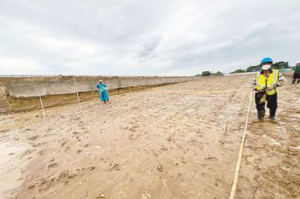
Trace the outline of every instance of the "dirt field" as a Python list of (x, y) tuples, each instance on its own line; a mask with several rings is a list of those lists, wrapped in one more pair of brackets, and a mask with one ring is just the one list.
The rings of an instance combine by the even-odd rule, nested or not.
[[(73, 104), (46, 109), (47, 118), (43, 119), (40, 111), (36, 111), (0, 116), (0, 198), (16, 198), (25, 199), (40, 198), (57, 199), (61, 198), (96, 199), (104, 198), (115, 199), (185, 199), (189, 198), (218, 199), (225, 199), (229, 197), (240, 144), (245, 124), (250, 91), (250, 81), (252, 75), (206, 78), (196, 81), (176, 84), (129, 93), (114, 95), (111, 104), (103, 105), (96, 99), (84, 102), (80, 106)], [(277, 124), (266, 121), (262, 123), (251, 122), (257, 117), (253, 100), (252, 104), (249, 125), (236, 197), (241, 199), (300, 198), (300, 85), (290, 85), (290, 78), (284, 88), (280, 88), (278, 119)]]

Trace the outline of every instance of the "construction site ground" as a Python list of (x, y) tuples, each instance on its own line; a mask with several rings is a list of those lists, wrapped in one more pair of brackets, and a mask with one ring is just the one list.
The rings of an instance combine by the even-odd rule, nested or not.
[[(46, 108), (46, 119), (40, 110), (16, 113), (0, 116), (0, 198), (36, 199), (40, 198), (53, 199), (67, 198), (82, 199), (86, 198), (95, 199), (105, 198), (114, 199), (224, 199), (229, 198), (242, 137), (244, 130), (251, 90), (250, 82), (252, 75), (203, 78), (199, 80), (146, 89), (136, 92), (125, 93), (111, 96), (111, 104), (102, 105), (97, 97), (78, 105), (75, 98), (73, 103), (57, 107)], [(277, 123), (267, 121), (255, 124), (256, 114), (255, 104), (252, 98), (249, 123), (240, 173), (235, 198), (244, 199), (289, 199), (300, 198), (300, 85), (292, 85), (289, 77), (285, 86), (279, 89)]]

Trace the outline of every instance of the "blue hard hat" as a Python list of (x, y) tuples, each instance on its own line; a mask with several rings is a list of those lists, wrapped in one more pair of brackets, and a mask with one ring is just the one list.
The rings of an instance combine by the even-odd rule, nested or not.
[(265, 57), (261, 62), (261, 64), (268, 63), (273, 63), (273, 60), (269, 57)]

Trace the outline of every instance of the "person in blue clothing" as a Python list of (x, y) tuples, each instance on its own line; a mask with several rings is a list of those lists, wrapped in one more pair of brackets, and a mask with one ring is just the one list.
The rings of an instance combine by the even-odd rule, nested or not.
[(103, 82), (102, 84), (102, 80), (99, 80), (98, 84), (96, 86), (98, 90), (100, 99), (101, 101), (101, 103), (109, 103), (109, 96), (107, 92), (108, 88), (107, 87)]

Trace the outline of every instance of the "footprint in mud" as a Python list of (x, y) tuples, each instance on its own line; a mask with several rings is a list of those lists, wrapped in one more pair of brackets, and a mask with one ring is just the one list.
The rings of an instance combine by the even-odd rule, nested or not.
[(34, 144), (33, 147), (38, 147), (46, 143), (36, 143), (38, 144)]
[(82, 141), (80, 137), (78, 136), (75, 137), (77, 141), (81, 142)]
[(27, 137), (28, 141), (29, 140), (35, 141), (38, 137), (39, 139), (39, 135), (34, 135), (36, 136)]
[(213, 161), (217, 161), (219, 160), (215, 157), (211, 156), (207, 157), (206, 156), (205, 160)]
[(173, 136), (169, 136), (169, 138), (168, 136), (166, 140), (169, 142), (174, 142), (175, 144), (175, 138), (174, 140)]
[(139, 138), (141, 136), (136, 134), (131, 133), (128, 137), (129, 140), (135, 140)]
[(66, 147), (64, 151), (67, 152), (71, 151), (70, 150), (70, 147)]
[(164, 172), (164, 169), (162, 165), (161, 164), (157, 167), (157, 171), (162, 172)]
[(33, 184), (31, 185), (27, 188), (28, 190), (35, 189), (35, 185)]
[(248, 165), (254, 164), (252, 163), (259, 164), (261, 160), (261, 159), (259, 155), (256, 154), (254, 155), (245, 156), (246, 162), (246, 164), (250, 164)]
[(58, 176), (57, 181), (64, 183), (64, 185), (67, 185), (68, 184), (70, 179), (74, 179), (78, 174), (70, 172), (69, 170), (64, 170), (61, 174), (60, 172), (59, 178)]
[(121, 166), (121, 165), (117, 163), (112, 165), (111, 163), (110, 166), (113, 166), (109, 168), (108, 171), (115, 171), (113, 170), (119, 171)]
[(216, 177), (214, 185), (217, 187), (218, 187), (221, 181), (218, 177), (217, 179)]
[(41, 150), (37, 153), (41, 156), (44, 156), (46, 154), (46, 150)]
[(228, 145), (229, 144), (233, 144), (233, 141), (219, 140), (220, 145), (223, 146), (227, 144)]
[(39, 191), (44, 191), (50, 189), (51, 186), (53, 186), (59, 182), (64, 183), (62, 184), (66, 185), (68, 184), (70, 179), (72, 179), (76, 177), (76, 174), (70, 173), (70, 172), (65, 170), (61, 173), (60, 174), (58, 178), (43, 178), (39, 180), (40, 181), (33, 184), (31, 184), (28, 188), (28, 190), (34, 189), (38, 187), (39, 189)]
[(58, 163), (53, 163), (49, 165), (48, 164), (48, 168), (54, 168), (58, 166)]
[(100, 195), (99, 193), (96, 197), (96, 199), (106, 199), (105, 194), (101, 193)]
[(25, 151), (21, 156), (21, 158), (25, 157), (25, 156), (29, 155), (37, 150), (35, 149), (29, 149)]
[(161, 151), (167, 151), (169, 149), (167, 147), (163, 146), (161, 147)]
[(81, 119), (80, 117), (72, 117), (71, 120), (73, 120), (77, 121)]
[(69, 142), (65, 141), (61, 144), (61, 147), (63, 147)]
[(186, 159), (182, 157), (181, 160), (182, 165), (183, 164), (187, 164), (187, 160)]
[(138, 127), (139, 126), (132, 126), (129, 130), (129, 131), (133, 132), (137, 132), (136, 131)]

